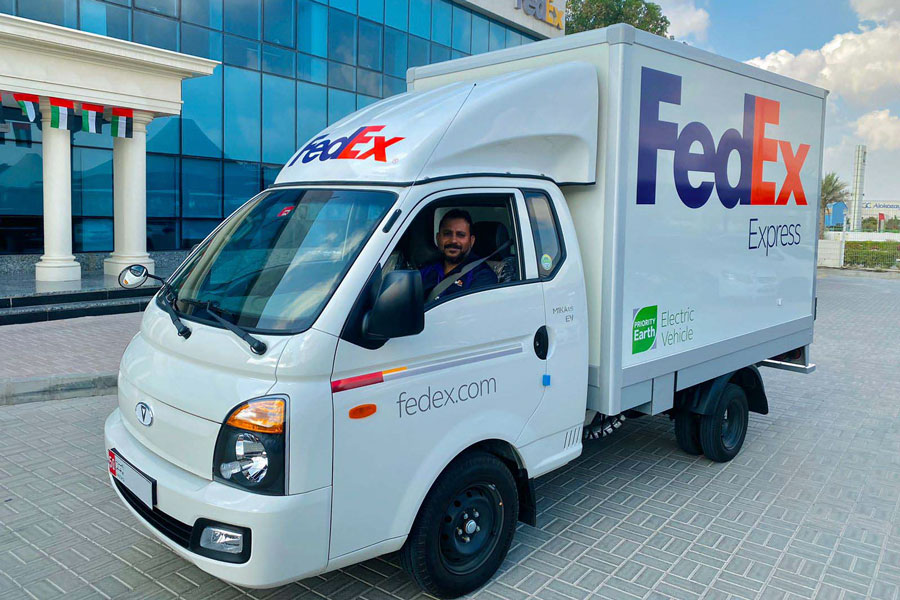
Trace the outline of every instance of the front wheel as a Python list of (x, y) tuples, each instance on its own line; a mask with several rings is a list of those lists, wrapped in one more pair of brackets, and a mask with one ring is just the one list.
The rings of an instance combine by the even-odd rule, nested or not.
[(488, 453), (476, 452), (458, 458), (440, 476), (425, 499), (406, 542), (400, 553), (401, 565), (425, 591), (440, 598), (455, 598), (473, 591), (488, 581), (503, 561), (511, 544), (518, 515), (518, 497), (516, 483), (508, 467), (496, 457)]
[(700, 420), (700, 442), (704, 456), (716, 462), (727, 462), (734, 458), (740, 450), (746, 435), (749, 419), (748, 401), (744, 390), (738, 385), (729, 383), (725, 387), (710, 415), (703, 415)]

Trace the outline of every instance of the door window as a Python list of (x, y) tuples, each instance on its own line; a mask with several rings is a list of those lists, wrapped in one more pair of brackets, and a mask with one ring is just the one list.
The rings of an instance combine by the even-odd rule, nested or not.
[(386, 262), (383, 270), (405, 269), (418, 270), (422, 275), (426, 306), (457, 296), (520, 281), (523, 277), (518, 229), (512, 196), (507, 194), (491, 195), (471, 195), (443, 198), (426, 206), (413, 220)]
[(524, 195), (534, 240), (538, 271), (540, 279), (549, 279), (553, 276), (565, 257), (564, 247), (559, 233), (558, 223), (550, 201), (545, 193), (537, 191), (525, 191)]

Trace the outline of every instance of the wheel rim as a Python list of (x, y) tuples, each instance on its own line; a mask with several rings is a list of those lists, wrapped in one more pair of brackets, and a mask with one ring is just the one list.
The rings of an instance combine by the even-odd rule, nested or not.
[(498, 545), (504, 514), (504, 506), (499, 493), (494, 485), (486, 483), (478, 483), (466, 487), (452, 498), (445, 511), (440, 530), (440, 557), (445, 569), (457, 575), (463, 575), (473, 572), (483, 565)]
[(722, 441), (725, 448), (729, 451), (733, 450), (741, 441), (745, 425), (745, 420), (746, 416), (738, 401), (732, 400), (726, 408), (722, 424)]

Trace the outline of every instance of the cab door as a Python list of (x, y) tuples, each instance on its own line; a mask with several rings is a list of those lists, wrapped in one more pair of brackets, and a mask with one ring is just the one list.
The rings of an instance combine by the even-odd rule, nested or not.
[[(333, 503), (330, 559), (388, 540), (398, 547), (411, 526), (419, 506), (437, 476), (454, 457), (475, 442), (496, 439), (514, 442), (542, 400), (545, 363), (535, 352), (535, 335), (545, 324), (544, 296), (536, 272), (533, 242), (520, 226), (527, 217), (522, 194), (516, 190), (494, 188), (444, 191), (421, 199), (381, 259), (381, 265), (393, 263), (401, 247), (409, 248), (410, 236), (420, 235), (420, 243), (434, 243), (427, 224), (432, 214), (448, 206), (468, 208), (471, 212), (502, 220), (501, 205), (508, 207), (508, 225), (518, 267), (518, 278), (444, 298), (425, 308), (425, 329), (417, 335), (393, 339), (374, 349), (341, 339), (338, 344), (332, 381), (334, 416), (334, 441)], [(377, 411), (366, 418), (351, 418), (351, 408), (373, 403)], [(381, 548), (392, 550), (390, 542)]]

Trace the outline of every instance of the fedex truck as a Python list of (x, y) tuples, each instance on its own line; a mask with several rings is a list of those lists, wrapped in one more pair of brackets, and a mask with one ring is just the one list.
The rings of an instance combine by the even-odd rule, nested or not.
[[(371, 105), (330, 126), (298, 149), (271, 187), (248, 201), (208, 236), (162, 286), (121, 360), (117, 407), (104, 425), (111, 484), (134, 515), (173, 551), (217, 577), (249, 588), (273, 586), (394, 552), (420, 587), (439, 597), (458, 597), (486, 583), (504, 559), (518, 522), (537, 523), (535, 480), (580, 456), (583, 439), (616, 429), (624, 415), (669, 415), (678, 445), (687, 453), (726, 462), (740, 452), (751, 414), (769, 410), (760, 365), (809, 373), (815, 306), (816, 237), (826, 91), (623, 25), (409, 70), (409, 92)], [(140, 285), (151, 274), (135, 265), (119, 277), (125, 287)]]

